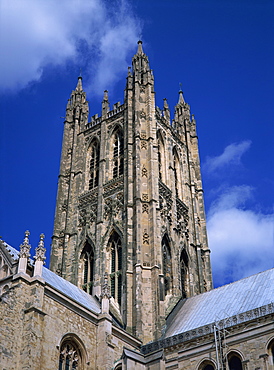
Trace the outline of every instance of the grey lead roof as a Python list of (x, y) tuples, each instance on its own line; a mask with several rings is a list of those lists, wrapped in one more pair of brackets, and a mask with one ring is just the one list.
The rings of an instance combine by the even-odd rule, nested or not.
[[(92, 296), (88, 294), (73, 284), (51, 271), (45, 267), (43, 267), (42, 276), (46, 283), (52, 287), (83, 306), (88, 309), (95, 313), (100, 313), (100, 305), (98, 301)], [(5, 247), (15, 261), (19, 259), (19, 251), (16, 249), (5, 243), (4, 242)]]
[(274, 302), (274, 268), (235, 282), (187, 299), (171, 321), (167, 326), (165, 337), (169, 337), (178, 334), (233, 316)]
[(43, 267), (42, 276), (46, 283), (75, 301), (95, 313), (100, 313), (100, 305), (98, 301), (92, 296), (82, 290), (75, 285), (64, 279), (45, 267)]

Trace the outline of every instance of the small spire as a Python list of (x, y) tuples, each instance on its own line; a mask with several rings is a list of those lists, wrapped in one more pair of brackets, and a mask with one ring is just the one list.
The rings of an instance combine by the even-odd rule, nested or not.
[(103, 100), (106, 101), (108, 101), (108, 90), (104, 90), (104, 96)]
[(30, 233), (28, 230), (25, 232), (25, 236), (23, 244), (20, 245), (19, 259), (18, 268), (17, 272), (25, 274), (27, 269), (28, 260), (30, 256), (30, 250), (31, 246), (29, 243), (29, 237)]
[(138, 47), (137, 54), (143, 54), (142, 43), (142, 42), (140, 39), (138, 42)]
[(168, 102), (167, 104), (167, 99), (166, 98), (162, 99), (164, 100), (164, 108), (168, 109), (169, 107)]
[(42, 270), (45, 259), (46, 259), (45, 254), (46, 250), (44, 246), (44, 240), (45, 236), (44, 234), (40, 234), (40, 240), (38, 246), (35, 250), (35, 254), (34, 259), (35, 259), (34, 270), (33, 276), (38, 277), (42, 277)]
[(19, 254), (20, 258), (29, 258), (30, 256), (30, 251), (31, 245), (29, 243), (29, 237), (30, 233), (27, 229), (27, 231), (25, 231), (25, 236), (23, 244), (20, 245), (20, 250)]
[(38, 246), (35, 250), (36, 253), (35, 254), (34, 259), (37, 261), (43, 261), (46, 259), (45, 254), (46, 250), (44, 246), (44, 240), (45, 236), (44, 234), (40, 234), (40, 240)]
[(76, 87), (76, 91), (82, 91), (83, 90), (82, 85), (82, 77), (81, 74), (78, 78), (78, 82)]
[(179, 97), (178, 104), (182, 103), (186, 103), (185, 102), (183, 95), (183, 92), (181, 88), (181, 82), (180, 84)]

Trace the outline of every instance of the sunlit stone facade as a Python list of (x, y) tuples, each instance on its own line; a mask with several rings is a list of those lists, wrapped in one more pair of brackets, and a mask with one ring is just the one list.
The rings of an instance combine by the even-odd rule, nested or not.
[(140, 41), (128, 72), (123, 105), (117, 102), (111, 110), (106, 90), (103, 98), (101, 115), (96, 115), (89, 119), (89, 107), (80, 77), (67, 105), (52, 244), (50, 270), (44, 267), (45, 251), (42, 233), (33, 261), (31, 257), (28, 230), (19, 251), (0, 241), (0, 370), (26, 369), (39, 370), (111, 370), (135, 369), (140, 370), (186, 369), (205, 370), (225, 369), (244, 370), (274, 369), (274, 269), (217, 289), (212, 289), (211, 266), (207, 241), (204, 206), (195, 120), (181, 90), (173, 119), (165, 98), (162, 109), (155, 106), (154, 78)]

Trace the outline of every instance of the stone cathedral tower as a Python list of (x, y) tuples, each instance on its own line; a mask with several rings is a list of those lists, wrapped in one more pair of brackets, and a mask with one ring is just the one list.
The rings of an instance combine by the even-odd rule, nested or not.
[(106, 275), (110, 286), (112, 315), (120, 325), (145, 343), (159, 338), (166, 317), (181, 297), (189, 297), (212, 289), (211, 267), (207, 242), (203, 197), (195, 120), (190, 115), (190, 108), (180, 91), (174, 118), (171, 123), (169, 107), (165, 99), (163, 111), (155, 106), (154, 79), (148, 60), (142, 49), (142, 42), (138, 41), (138, 51), (132, 59), (132, 69), (129, 68), (125, 91), (124, 104), (117, 103), (110, 109), (106, 90), (104, 94), (101, 116), (94, 115), (89, 122), (89, 108), (80, 76), (76, 88), (72, 93), (67, 105), (59, 180), (50, 269), (99, 299)]

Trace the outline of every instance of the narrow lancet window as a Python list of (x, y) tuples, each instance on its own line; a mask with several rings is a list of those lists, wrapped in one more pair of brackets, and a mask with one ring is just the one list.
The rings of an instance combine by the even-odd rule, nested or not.
[(90, 294), (92, 294), (93, 283), (94, 277), (94, 251), (90, 244), (87, 241), (81, 255), (82, 267), (82, 289), (86, 292)]
[(99, 180), (99, 160), (100, 156), (99, 143), (95, 141), (92, 145), (91, 148), (91, 153), (89, 165), (90, 178), (89, 179), (89, 190), (90, 190), (98, 186)]
[(163, 139), (159, 131), (157, 133), (158, 152), (158, 160), (159, 178), (160, 180), (165, 183), (166, 182), (165, 169), (165, 157), (164, 144)]
[(187, 297), (187, 289), (188, 271), (188, 257), (186, 252), (184, 248), (181, 253), (180, 260), (180, 267), (181, 279), (181, 283), (182, 297), (185, 298)]
[(111, 295), (116, 301), (120, 306), (122, 302), (122, 245), (121, 240), (119, 236), (116, 232), (114, 232), (111, 237), (109, 241), (109, 244), (111, 256), (110, 276), (111, 286)]
[(176, 197), (183, 199), (182, 182), (182, 176), (180, 162), (177, 150), (174, 147), (173, 152), (173, 161), (174, 179), (175, 189)]
[(124, 144), (123, 136), (122, 132), (119, 130), (114, 133), (113, 144), (113, 178), (119, 177), (119, 176), (123, 174), (124, 170), (124, 158), (123, 154)]
[(162, 249), (163, 267), (164, 283), (165, 291), (165, 295), (171, 294), (172, 290), (172, 269), (171, 256), (171, 252), (169, 243), (167, 235), (165, 235), (162, 240)]

